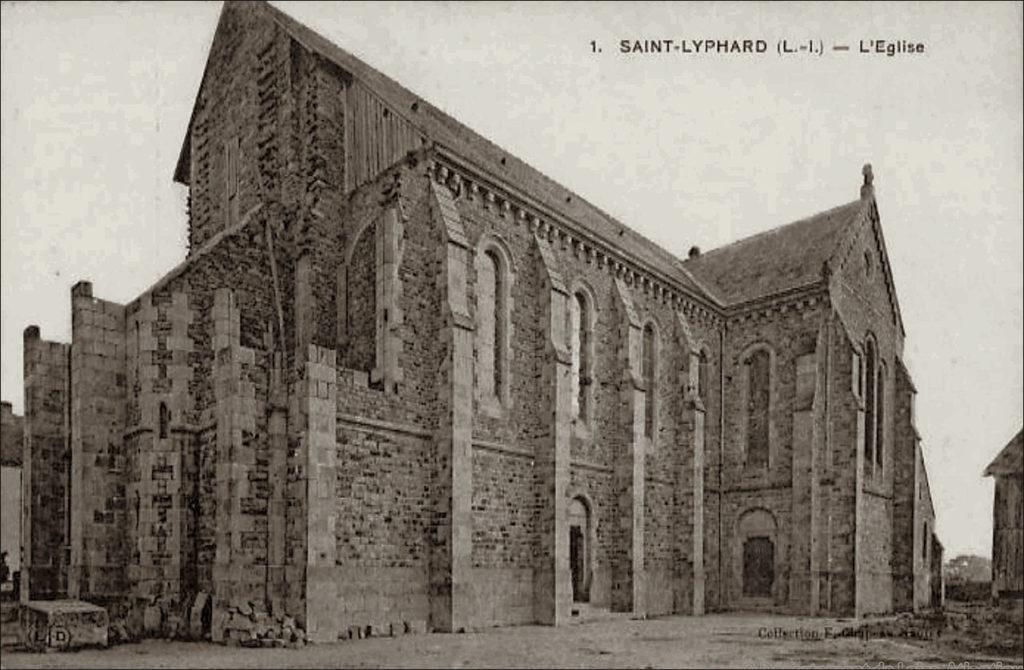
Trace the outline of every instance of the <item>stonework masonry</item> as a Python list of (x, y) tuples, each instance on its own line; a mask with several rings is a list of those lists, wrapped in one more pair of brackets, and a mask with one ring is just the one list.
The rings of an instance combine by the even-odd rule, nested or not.
[(204, 636), (221, 642), (248, 639), (238, 620), (261, 612), (292, 619), (310, 641), (536, 622), (555, 625), (570, 621), (581, 603), (644, 616), (734, 609), (845, 616), (926, 608), (937, 542), (922, 448), (912, 417), (914, 389), (902, 357), (904, 334), (868, 167), (860, 196), (840, 208), (680, 261), (268, 4), (228, 2), (223, 9), (174, 176), (189, 192), (189, 247), (184, 262), (124, 306), (97, 298), (85, 280), (72, 288), (72, 343), (46, 342), (34, 325), (25, 330), (24, 557), (23, 599), (77, 598), (101, 605), (138, 634)]

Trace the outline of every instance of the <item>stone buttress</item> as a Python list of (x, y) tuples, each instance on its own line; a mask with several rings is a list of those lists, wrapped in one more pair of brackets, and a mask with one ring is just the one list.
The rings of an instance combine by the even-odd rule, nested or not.
[(543, 289), (541, 299), (544, 305), (543, 346), (541, 353), (541, 387), (548, 400), (542, 405), (550, 410), (543, 420), (546, 429), (538, 439), (535, 460), (535, 475), (538, 487), (538, 548), (534, 573), (534, 609), (536, 622), (555, 626), (567, 620), (572, 599), (569, 566), (569, 547), (566, 492), (569, 478), (571, 391), (570, 383), (571, 359), (568, 347), (568, 292), (547, 242), (535, 234), (536, 249), (539, 259)]
[(612, 560), (612, 610), (640, 614), (644, 612), (643, 594), (644, 556), (644, 516), (645, 460), (644, 456), (645, 388), (641, 370), (641, 326), (628, 289), (621, 278), (616, 278), (615, 282), (617, 315), (620, 333), (618, 359), (622, 376), (619, 382), (621, 441), (613, 464), (614, 472), (613, 478), (616, 500), (617, 541)]

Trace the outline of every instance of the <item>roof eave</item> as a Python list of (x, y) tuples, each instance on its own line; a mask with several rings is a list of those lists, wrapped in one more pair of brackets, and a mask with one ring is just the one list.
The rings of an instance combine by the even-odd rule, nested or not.
[(790, 288), (758, 296), (727, 305), (725, 309), (726, 316), (730, 318), (749, 310), (755, 310), (763, 306), (778, 300), (788, 299), (820, 291), (828, 291), (828, 282), (823, 278), (813, 280)]
[[(536, 199), (513, 183), (492, 172), (472, 159), (464, 155), (456, 149), (435, 140), (432, 144), (433, 151), (490, 182), (510, 191), (520, 200), (548, 216), (558, 220), (572, 229), (575, 234), (586, 237), (624, 257), (629, 262), (657, 276), (691, 299), (717, 314), (722, 314), (724, 306), (711, 293), (697, 293), (678, 280), (664, 273), (645, 260), (635, 257), (587, 226), (573, 221), (571, 216), (559, 211)], [(704, 290), (703, 286), (694, 282), (698, 289)], [(655, 243), (649, 242), (652, 246), (657, 247)], [(688, 271), (685, 276), (690, 279)], [(625, 225), (613, 220), (619, 225)], [(632, 233), (640, 234), (630, 229)]]

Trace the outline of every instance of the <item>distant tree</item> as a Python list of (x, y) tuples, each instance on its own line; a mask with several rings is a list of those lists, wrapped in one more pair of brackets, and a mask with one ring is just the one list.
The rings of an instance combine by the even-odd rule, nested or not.
[(943, 568), (947, 583), (966, 582), (990, 582), (992, 573), (990, 559), (982, 556), (964, 554), (955, 557), (947, 561)]

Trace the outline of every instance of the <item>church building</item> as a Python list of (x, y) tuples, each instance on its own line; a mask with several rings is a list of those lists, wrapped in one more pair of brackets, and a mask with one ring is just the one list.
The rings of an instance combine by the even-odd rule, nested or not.
[(939, 549), (921, 442), (914, 421), (915, 388), (903, 360), (905, 333), (869, 166), (851, 166), (851, 202), (714, 250), (676, 257), (266, 2), (225, 4), (172, 178), (188, 189), (188, 250), (183, 262), (126, 305), (102, 299), (82, 280), (71, 289), (72, 342), (47, 341), (34, 325), (24, 331), (25, 390), (21, 598), (76, 598), (105, 606), (113, 619), (153, 632), (196, 619), (215, 641), (226, 635), (229, 608), (261, 607), (293, 616), (312, 641), (333, 641), (361, 631), (449, 631), (528, 623), (561, 625), (597, 609), (651, 616), (733, 610), (847, 617), (927, 608)]

